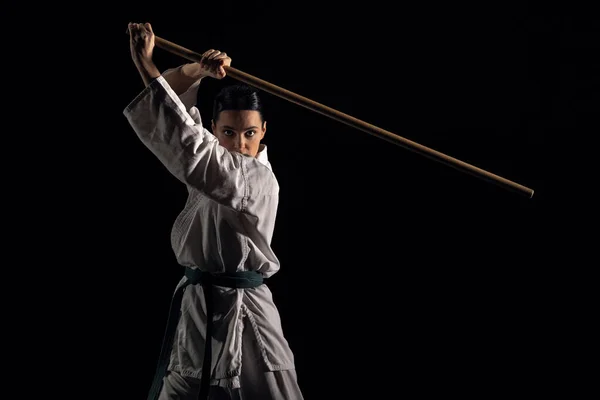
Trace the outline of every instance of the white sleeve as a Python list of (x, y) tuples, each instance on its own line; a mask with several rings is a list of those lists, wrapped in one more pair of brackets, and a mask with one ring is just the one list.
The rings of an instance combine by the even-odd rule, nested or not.
[(127, 106), (123, 112), (133, 129), (141, 140), (156, 156), (171, 173), (182, 182), (201, 191), (218, 202), (244, 212), (252, 196), (269, 195), (277, 191), (277, 184), (272, 172), (255, 158), (229, 151), (219, 144), (218, 139), (203, 126), (200, 118), (192, 118), (185, 106), (163, 77), (160, 76), (154, 80)]

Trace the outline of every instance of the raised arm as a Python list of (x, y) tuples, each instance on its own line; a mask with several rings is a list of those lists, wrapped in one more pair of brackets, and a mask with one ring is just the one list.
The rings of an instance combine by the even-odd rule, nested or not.
[[(215, 200), (244, 212), (252, 196), (271, 195), (277, 190), (277, 184), (271, 171), (254, 157), (248, 157), (236, 152), (230, 152), (218, 143), (218, 139), (203, 126), (197, 109), (193, 108), (194, 118), (164, 77), (157, 72), (152, 60), (152, 48), (153, 36), (150, 25), (144, 28), (145, 38), (136, 27), (129, 26), (132, 33), (132, 57), (147, 87), (125, 108), (124, 114), (140, 139), (156, 156), (174, 176), (187, 185), (196, 188)], [(206, 75), (221, 79), (226, 75), (221, 63)]]

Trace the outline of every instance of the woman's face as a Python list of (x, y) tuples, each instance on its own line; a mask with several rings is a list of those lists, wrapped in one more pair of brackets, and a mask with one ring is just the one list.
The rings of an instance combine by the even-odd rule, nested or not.
[(218, 139), (220, 144), (228, 150), (237, 152), (254, 157), (259, 153), (260, 142), (263, 138), (266, 131), (266, 120), (263, 124), (259, 112), (254, 110), (226, 110), (219, 113), (217, 122), (212, 121), (212, 132)]

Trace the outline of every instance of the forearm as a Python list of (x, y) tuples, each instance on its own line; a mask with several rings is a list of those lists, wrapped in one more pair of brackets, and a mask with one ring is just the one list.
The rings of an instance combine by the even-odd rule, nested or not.
[(171, 73), (165, 74), (164, 78), (177, 95), (184, 93), (196, 82), (206, 76), (202, 72), (199, 63), (189, 63), (181, 66)]
[(152, 60), (142, 60), (134, 62), (141, 76), (145, 86), (148, 86), (151, 81), (161, 75), (159, 71)]

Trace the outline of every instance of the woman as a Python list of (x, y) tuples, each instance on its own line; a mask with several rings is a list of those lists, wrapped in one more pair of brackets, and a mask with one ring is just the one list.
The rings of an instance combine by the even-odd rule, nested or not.
[(268, 160), (266, 146), (260, 143), (267, 131), (260, 99), (255, 91), (244, 85), (226, 87), (215, 99), (210, 133), (204, 126), (195, 103), (200, 80), (205, 77), (221, 79), (227, 76), (224, 67), (231, 65), (231, 58), (216, 50), (208, 50), (200, 63), (187, 64), (160, 74), (152, 59), (155, 38), (150, 24), (129, 23), (131, 55), (146, 87), (124, 110), (124, 114), (140, 139), (173, 175), (188, 187), (188, 201), (172, 227), (171, 242), (178, 263), (187, 269), (175, 292), (167, 331), (154, 384), (149, 397), (162, 400), (207, 398), (216, 399), (261, 399), (298, 400), (303, 398), (297, 382), (293, 354), (283, 334), (279, 315), (270, 291), (262, 281), (278, 271), (279, 262), (270, 245), (277, 211), (279, 187)]

